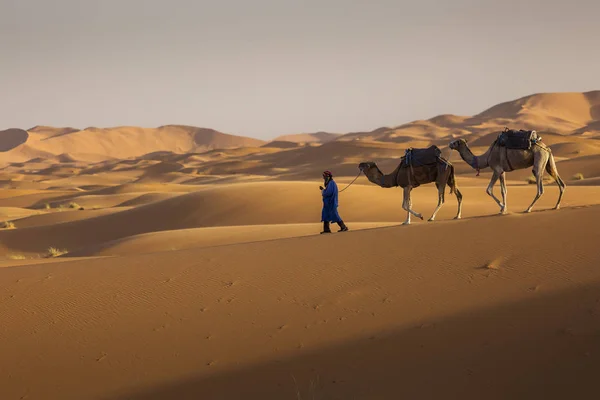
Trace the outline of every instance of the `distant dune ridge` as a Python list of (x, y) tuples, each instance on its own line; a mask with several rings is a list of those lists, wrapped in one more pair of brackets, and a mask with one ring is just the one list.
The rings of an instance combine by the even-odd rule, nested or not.
[(299, 143), (308, 143), (312, 142), (319, 143), (325, 143), (334, 140), (343, 134), (339, 134), (324, 132), (317, 132), (315, 133), (304, 133), (298, 134), (282, 135), (272, 140), (275, 141), (285, 141)]
[(444, 145), (453, 138), (467, 135), (472, 141), (487, 137), (485, 143), (489, 144), (497, 132), (507, 126), (526, 129), (531, 129), (571, 138), (597, 138), (600, 134), (600, 90), (582, 93), (544, 93), (527, 96), (493, 106), (474, 116), (439, 115), (426, 120), (417, 120), (394, 127), (383, 127), (367, 132), (357, 132), (342, 134), (323, 132), (282, 135), (270, 141), (266, 141), (219, 132), (212, 129), (178, 125), (167, 125), (156, 128), (129, 127), (99, 128), (91, 127), (81, 130), (70, 127), (60, 128), (37, 126), (25, 131), (21, 129), (10, 129), (0, 132), (0, 163), (23, 162), (36, 158), (45, 158), (66, 154), (76, 160), (94, 162), (102, 160), (140, 157), (153, 152), (170, 152), (178, 154), (201, 153), (209, 150), (259, 146), (288, 149), (308, 144), (316, 145), (352, 140), (385, 142), (417, 147), (432, 143)]
[(18, 141), (24, 131), (17, 132), (13, 129), (0, 132), (0, 149), (10, 152), (0, 156), (10, 161), (27, 161), (35, 156), (42, 157), (49, 155), (71, 154), (75, 158), (85, 160), (87, 155), (93, 155), (108, 158), (124, 158), (137, 157), (157, 151), (169, 151), (177, 153), (196, 153), (218, 148), (227, 148), (259, 146), (266, 142), (257, 139), (227, 134), (210, 129), (179, 125), (168, 125), (155, 128), (127, 127), (101, 128), (90, 127), (83, 130), (37, 126), (26, 132), (29, 136), (26, 141)]

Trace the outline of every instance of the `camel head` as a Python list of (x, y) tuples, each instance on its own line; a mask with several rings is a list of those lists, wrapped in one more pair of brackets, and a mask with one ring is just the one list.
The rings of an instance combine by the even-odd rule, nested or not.
[(450, 142), (449, 144), (449, 148), (453, 150), (459, 150), (461, 146), (465, 146), (467, 145), (467, 141), (464, 139), (460, 138)]
[(377, 168), (377, 164), (374, 162), (369, 161), (367, 162), (361, 162), (358, 167), (360, 171), (361, 171), (366, 174), (367, 172), (373, 168)]
[(379, 169), (376, 163), (371, 161), (366, 162), (362, 162), (359, 164), (359, 168), (369, 180), (370, 181), (379, 185), (381, 185), (380, 181), (383, 174)]

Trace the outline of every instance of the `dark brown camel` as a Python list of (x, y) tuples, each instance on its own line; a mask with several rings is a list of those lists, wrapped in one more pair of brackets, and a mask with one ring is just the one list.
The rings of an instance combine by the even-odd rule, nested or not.
[(399, 165), (392, 173), (385, 175), (382, 173), (375, 162), (363, 162), (359, 164), (359, 168), (371, 182), (383, 188), (402, 187), (404, 190), (402, 208), (407, 211), (407, 217), (404, 223), (406, 225), (410, 224), (411, 220), (411, 214), (423, 220), (423, 215), (412, 210), (411, 193), (412, 189), (424, 184), (435, 183), (438, 190), (438, 204), (429, 221), (434, 221), (437, 213), (443, 204), (446, 184), (450, 187), (450, 193), (456, 193), (458, 204), (458, 211), (455, 219), (461, 219), (462, 199), (462, 195), (456, 185), (453, 165), (439, 156), (434, 162), (423, 165), (416, 165), (410, 166), (405, 163), (406, 157), (403, 157)]

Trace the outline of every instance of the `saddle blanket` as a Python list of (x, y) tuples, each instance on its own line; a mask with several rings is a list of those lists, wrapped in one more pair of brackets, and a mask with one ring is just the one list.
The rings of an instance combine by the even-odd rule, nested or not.
[(498, 137), (498, 144), (508, 149), (512, 149), (531, 150), (532, 145), (540, 141), (542, 139), (537, 134), (535, 130), (514, 130), (506, 128)]
[(405, 165), (408, 166), (412, 164), (412, 166), (420, 166), (432, 164), (435, 164), (441, 156), (442, 152), (435, 144), (427, 148), (409, 148), (405, 151), (404, 162)]

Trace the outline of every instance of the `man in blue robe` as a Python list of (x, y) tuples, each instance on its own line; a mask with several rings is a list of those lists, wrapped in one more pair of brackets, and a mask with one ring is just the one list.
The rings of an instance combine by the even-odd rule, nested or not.
[(348, 228), (341, 218), (337, 210), (338, 204), (338, 190), (336, 182), (333, 179), (331, 171), (323, 171), (324, 186), (326, 187), (320, 186), (320, 190), (322, 191), (323, 203), (322, 216), (321, 220), (323, 223), (323, 232), (320, 234), (331, 233), (330, 226), (330, 222), (336, 223), (340, 226), (340, 230), (338, 232), (348, 231)]

